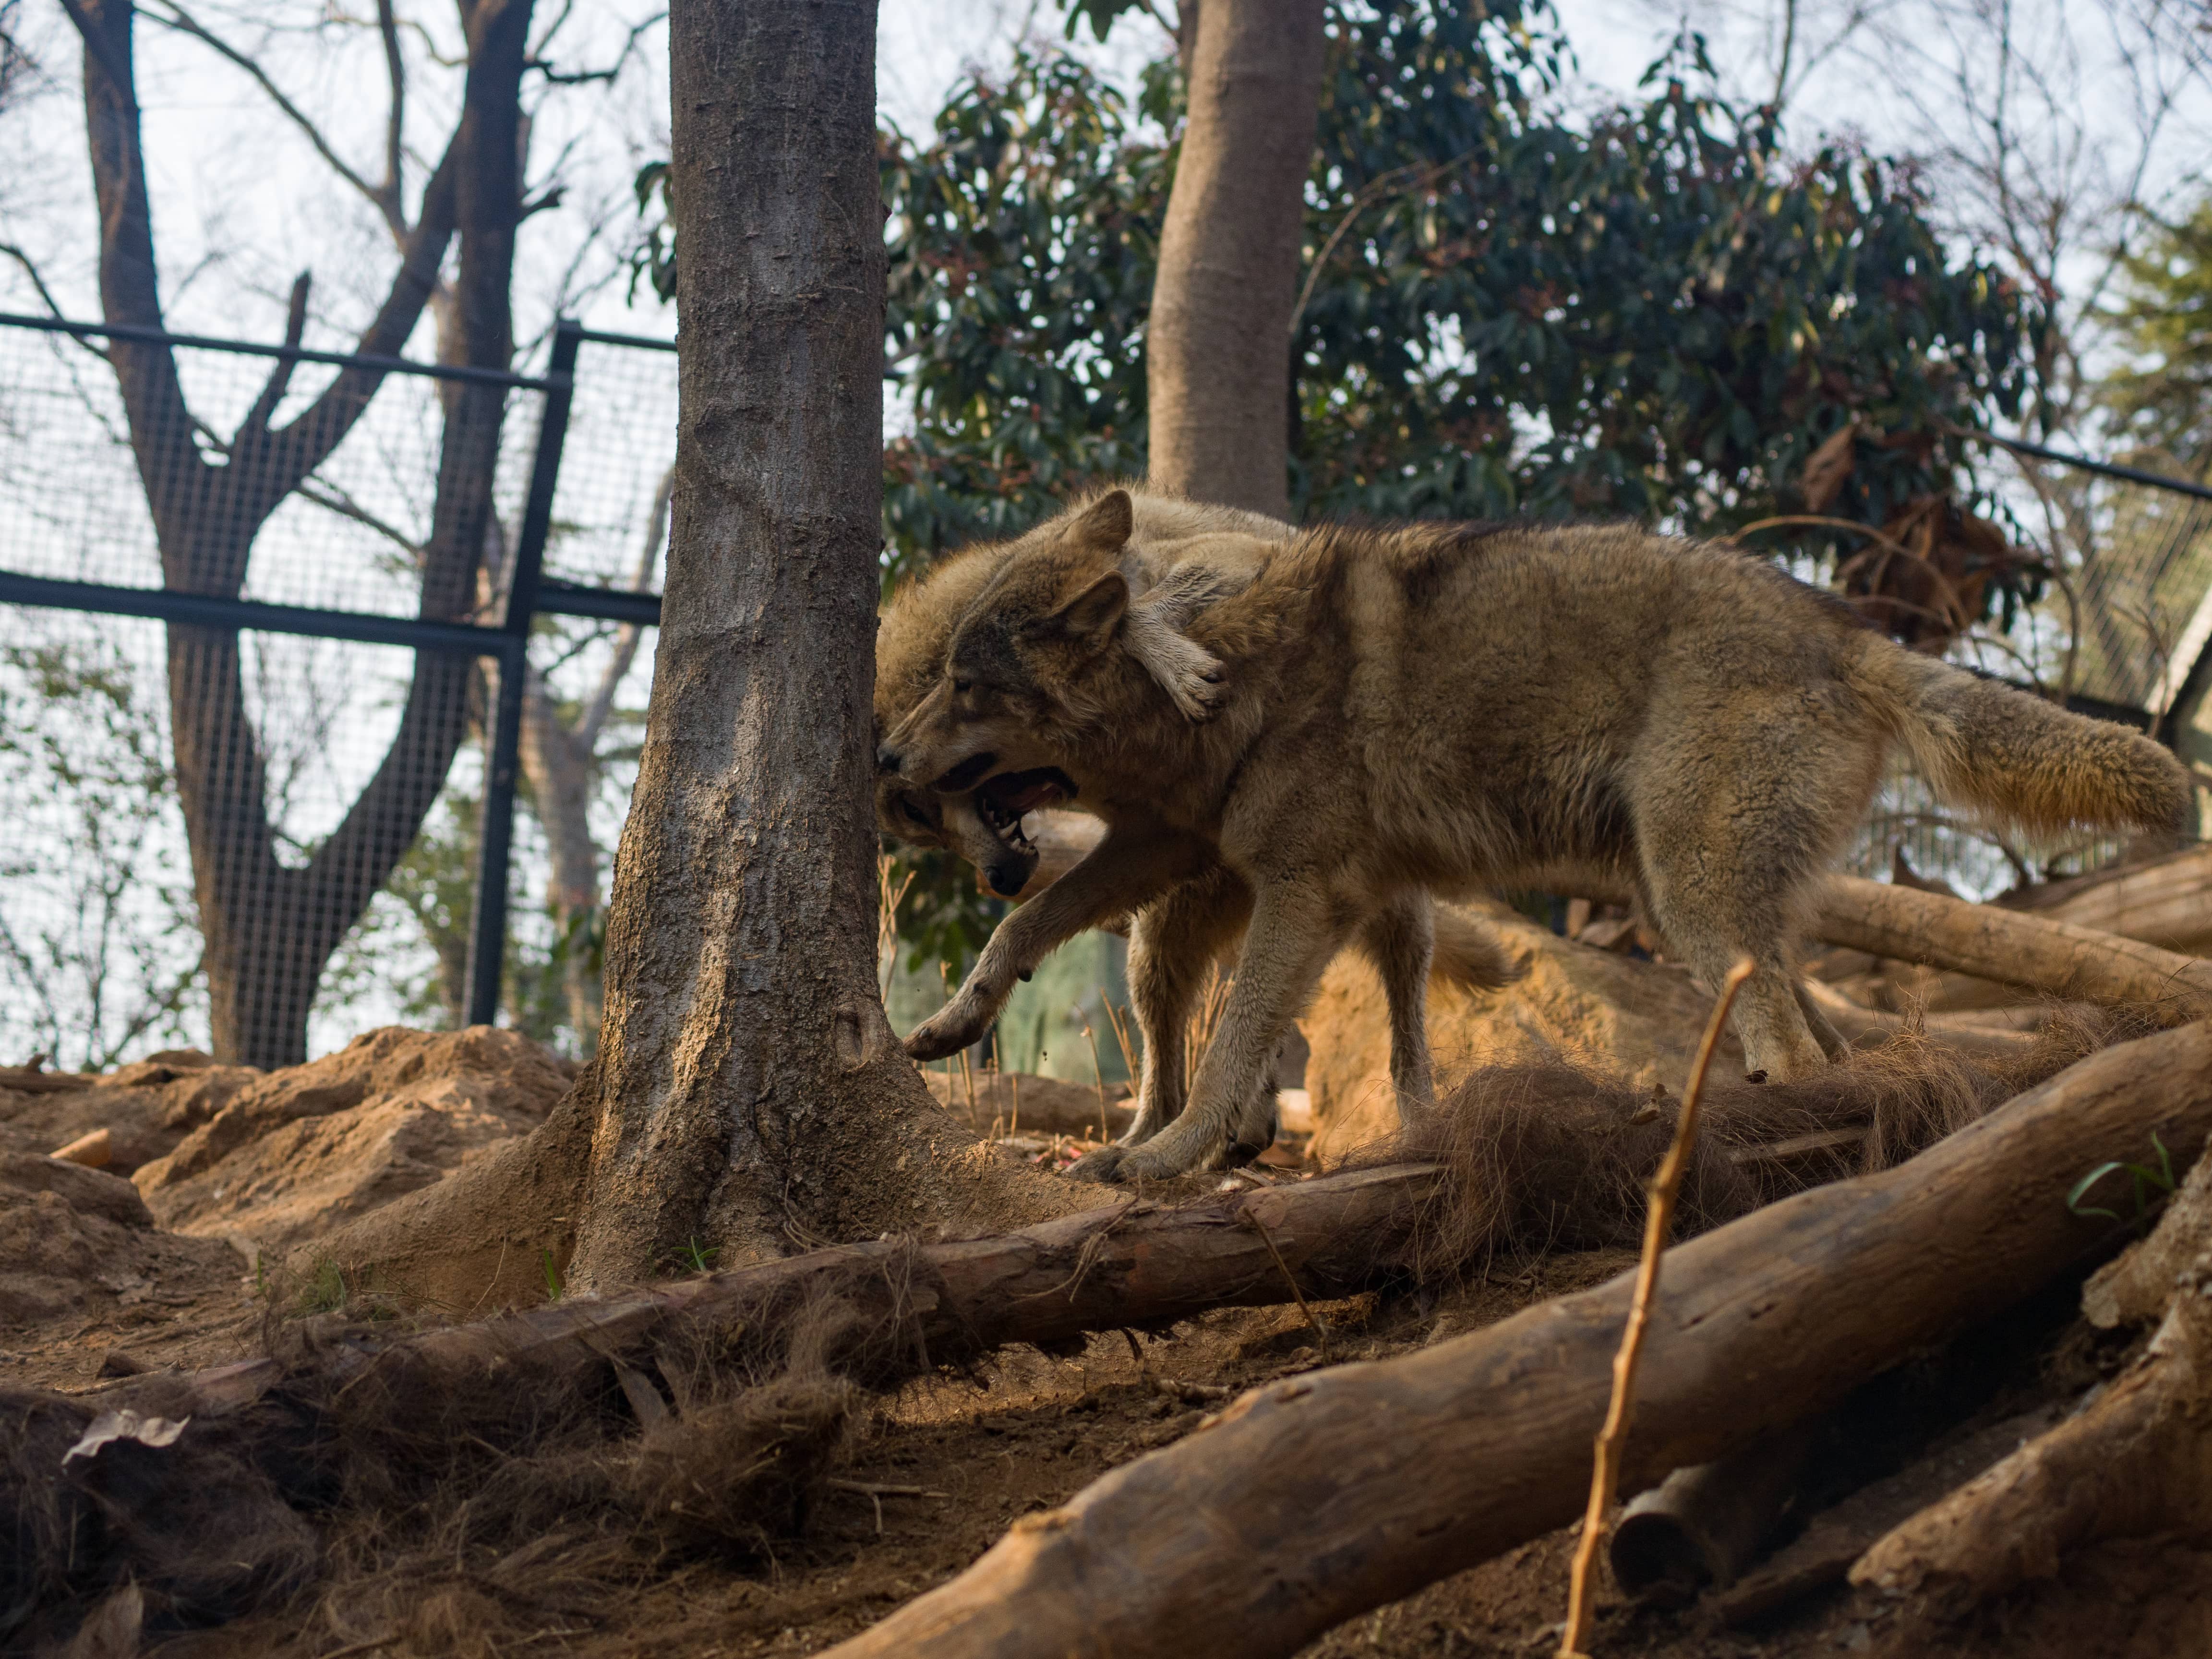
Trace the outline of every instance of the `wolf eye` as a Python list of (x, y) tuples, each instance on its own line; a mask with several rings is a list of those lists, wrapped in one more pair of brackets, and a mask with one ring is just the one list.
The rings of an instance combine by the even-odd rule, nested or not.
[(953, 683), (956, 694), (965, 694), (973, 689), (973, 681), (967, 679), (956, 678)]
[(913, 823), (926, 829), (931, 827), (928, 820), (921, 811), (910, 801), (902, 801), (902, 809), (905, 815)]

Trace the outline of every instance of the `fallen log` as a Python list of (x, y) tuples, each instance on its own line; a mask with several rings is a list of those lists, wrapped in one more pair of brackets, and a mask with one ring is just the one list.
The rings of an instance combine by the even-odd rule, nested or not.
[[(2002, 1062), (2017, 1059), (2033, 1049), (2036, 1042), (2034, 1033), (1929, 1016), (1919, 1023), (1929, 1040), (1973, 1059)], [(1875, 1047), (1907, 1025), (1905, 1017), (1869, 1009), (1818, 979), (1803, 981), (1802, 990), (1842, 1036), (1854, 1047)]]
[[(1204, 1652), (1216, 1659), (1289, 1654), (1328, 1628), (1562, 1524), (1578, 1509), (1630, 1286), (1626, 1278), (1403, 1358), (1315, 1372), (1249, 1393), (1179, 1443), (1114, 1471), (1060, 1509), (1024, 1517), (969, 1571), (833, 1650), (840, 1657), (1028, 1659), (1106, 1651), (1123, 1659)], [(2197, 1024), (2100, 1053), (1895, 1169), (1790, 1198), (1673, 1250), (1645, 1365), (1627, 1474), (1647, 1483), (1826, 1409), (1855, 1384), (1960, 1323), (2016, 1301), (2107, 1237), (2105, 1226), (2068, 1212), (2067, 1190), (2096, 1161), (2143, 1155), (2154, 1131), (2178, 1159), (2194, 1159), (2212, 1128), (2212, 1030)]]
[(2108, 1003), (2166, 1005), (2181, 1012), (2212, 1000), (2212, 963), (2045, 916), (1960, 901), (1894, 884), (1838, 874), (1822, 886), (1812, 926), (1818, 938), (1888, 959), (1923, 963), (2042, 993)]
[[(1349, 1295), (1403, 1272), (1444, 1173), (1434, 1164), (1396, 1164), (1249, 1190), (1208, 1203), (1121, 1202), (986, 1238), (924, 1245), (890, 1239), (841, 1246), (617, 1296), (569, 1297), (477, 1322), (437, 1328), (375, 1347), (349, 1346), (333, 1356), (334, 1370), (321, 1380), (354, 1389), (377, 1372), (404, 1373), (414, 1388), (465, 1389), (520, 1368), (543, 1386), (619, 1361), (648, 1361), (655, 1340), (687, 1334), (766, 1329), (791, 1310), (836, 1297), (860, 1312), (851, 1334), (896, 1369), (963, 1362), (1009, 1342), (1053, 1344), (1095, 1330), (1170, 1322), (1210, 1309)], [(285, 1381), (285, 1366), (267, 1358), (102, 1391), (100, 1403), (132, 1407), (142, 1392), (167, 1416), (218, 1417), (241, 1408)], [(824, 1358), (867, 1370), (868, 1354), (831, 1354)]]
[[(2212, 1310), (2205, 1294), (2212, 1279), (2212, 1161), (2194, 1169), (2150, 1236), (2092, 1280), (2083, 1301), (2091, 1320), (2100, 1324), (2157, 1319), (2159, 1328), (2142, 1357), (2070, 1416), (1874, 1542), (1850, 1570), (1851, 1582), (1900, 1595), (1935, 1590), (1957, 1610), (2056, 1571), (2064, 1553), (2095, 1539), (2212, 1530)], [(2116, 1192), (2128, 1182), (2107, 1178)]]
[(2212, 948), (2212, 847), (2191, 847), (2158, 859), (2015, 890), (1991, 901), (2000, 907), (2045, 916), (2197, 956)]

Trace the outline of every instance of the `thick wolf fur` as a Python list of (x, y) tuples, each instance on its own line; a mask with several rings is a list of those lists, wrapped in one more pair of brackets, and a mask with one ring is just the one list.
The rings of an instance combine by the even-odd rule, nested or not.
[(945, 674), (878, 755), (914, 783), (1047, 763), (1081, 769), (1093, 810), (1194, 834), (1258, 896), (1227, 1010), (1180, 1123), (1102, 1170), (1158, 1177), (1193, 1165), (1235, 1121), (1273, 1034), (1302, 1002), (1340, 939), (1407, 890), (1504, 885), (1624, 887), (1709, 986), (1743, 955), (1755, 963), (1733, 1015), (1750, 1067), (1789, 1080), (1823, 1063), (1823, 1050), (1794, 995), (1790, 956), (1814, 882), (1860, 818), (1893, 744), (1908, 747), (1947, 798), (2020, 828), (2177, 828), (2191, 799), (2185, 775), (2157, 744), (1905, 651), (1860, 623), (1846, 605), (1738, 552), (1617, 527), (1552, 528), (1426, 524), (1382, 531), (1314, 529), (1276, 550), (1250, 586), (1193, 619), (1191, 637), (1227, 666), (1226, 706), (1200, 727), (1167, 716), (1111, 642), (1127, 599), (1115, 565), (1129, 510), (1109, 495), (1071, 515), (1060, 536), (1002, 567), (969, 606), (952, 641)]
[[(1073, 933), (1127, 916), (1132, 1006), (1143, 1037), (1138, 1115), (1123, 1142), (1146, 1140), (1182, 1110), (1188, 1017), (1215, 961), (1234, 951), (1251, 911), (1250, 892), (1196, 840), (1126, 815), (1101, 847), (999, 928), (953, 1002), (907, 1039), (916, 1058), (937, 1058), (976, 1040), (1018, 981)], [(1119, 642), (1188, 720), (1209, 716), (1221, 691), (1218, 663), (1182, 632), (1199, 613), (1250, 585), (1269, 554), (1294, 534), (1289, 526), (1240, 510), (1202, 506), (1135, 491), (1130, 540), (1118, 552), (1115, 568), (1135, 595), (1119, 630)], [(1418, 1111), (1434, 1093), (1424, 1015), (1430, 974), (1481, 989), (1504, 983), (1516, 973), (1489, 935), (1460, 916), (1433, 917), (1425, 893), (1406, 894), (1363, 929), (1360, 944), (1382, 975), (1391, 1005), (1393, 1073), (1402, 1109)], [(895, 727), (936, 684), (955, 624), (1016, 552), (1038, 550), (1027, 541), (968, 550), (896, 594), (878, 629), (876, 714), (879, 734)], [(878, 796), (879, 824), (892, 837), (949, 846), (989, 872), (1002, 890), (1018, 890), (1028, 866), (963, 793), (941, 797), (882, 775)], [(1263, 1076), (1238, 1114), (1246, 1133), (1209, 1154), (1231, 1159), (1256, 1156), (1274, 1138), (1274, 1091)]]

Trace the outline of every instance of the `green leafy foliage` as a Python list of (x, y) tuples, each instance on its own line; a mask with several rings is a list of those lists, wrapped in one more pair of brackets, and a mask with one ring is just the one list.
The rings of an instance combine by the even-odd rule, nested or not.
[(1419, 4), (1339, 12), (1309, 234), (1313, 245), (1349, 223), (1298, 324), (1300, 428), (1295, 453), (1306, 511), (1411, 516), (1630, 516), (1698, 532), (1723, 532), (1789, 508), (1806, 456), (1849, 422), (1908, 441), (1862, 443), (1836, 515), (1879, 524), (1913, 496), (1951, 490), (1960, 458), (1944, 432), (2018, 414), (2032, 374), (2029, 345), (2043, 322), (2013, 283), (1985, 261), (1947, 256), (1910, 167), (1834, 147), (1791, 161), (1763, 111), (1743, 114), (1691, 86), (1711, 76), (1694, 39), (1652, 71), (1647, 101), (1577, 124), (1538, 115), (1531, 86), (1550, 70), (1532, 46), (1507, 75), (1498, 20)]
[(2212, 196), (2206, 196), (2183, 220), (2172, 224), (2154, 222), (2144, 245), (2124, 262), (2125, 295), (2112, 320), (2135, 361), (2107, 379), (2104, 398), (2130, 441), (2197, 477), (2212, 466)]

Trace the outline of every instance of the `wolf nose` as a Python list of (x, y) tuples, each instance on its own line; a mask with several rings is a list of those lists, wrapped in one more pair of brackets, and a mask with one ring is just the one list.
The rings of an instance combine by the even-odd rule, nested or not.
[(897, 750), (888, 744), (879, 745), (877, 752), (876, 762), (879, 774), (887, 775), (895, 773), (899, 769), (900, 757)]

